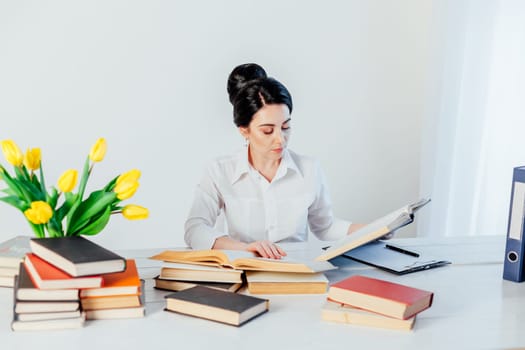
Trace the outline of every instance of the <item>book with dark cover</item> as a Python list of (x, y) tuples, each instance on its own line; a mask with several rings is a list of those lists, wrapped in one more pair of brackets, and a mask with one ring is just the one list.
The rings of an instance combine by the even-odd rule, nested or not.
[(18, 268), (19, 263), (22, 262), (26, 254), (30, 252), (30, 248), (29, 244), (30, 238), (29, 236), (17, 236), (6, 241), (0, 243), (0, 267), (7, 267)]
[(74, 236), (72, 237), (48, 238), (33, 238), (30, 243), (33, 253), (75, 277), (80, 276), (94, 275), (124, 271), (126, 266), (126, 260), (119, 255), (81, 236)]
[(79, 301), (79, 293), (78, 289), (66, 289), (44, 290), (37, 287), (31, 278), (24, 264), (20, 263), (19, 275), (15, 282), (14, 295), (16, 300), (39, 301)]
[(248, 321), (269, 310), (269, 300), (246, 295), (233, 293), (200, 286), (196, 286), (179, 292), (170, 294), (166, 296), (166, 310), (211, 320), (237, 326), (242, 325)]

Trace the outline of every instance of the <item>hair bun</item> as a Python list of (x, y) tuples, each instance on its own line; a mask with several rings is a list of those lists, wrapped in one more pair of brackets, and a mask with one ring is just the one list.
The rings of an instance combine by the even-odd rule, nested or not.
[(239, 92), (249, 83), (258, 79), (267, 78), (267, 74), (263, 68), (257, 64), (253, 63), (249, 63), (240, 65), (233, 69), (229, 76), (227, 84), (227, 90), (229, 95), (229, 99), (232, 104)]

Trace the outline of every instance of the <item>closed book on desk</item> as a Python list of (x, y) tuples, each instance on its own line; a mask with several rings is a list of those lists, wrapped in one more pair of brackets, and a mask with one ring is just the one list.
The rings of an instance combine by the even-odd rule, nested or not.
[(183, 281), (215, 282), (232, 283), (242, 283), (242, 270), (231, 269), (211, 266), (207, 266), (177, 263), (171, 263), (165, 262), (161, 268), (160, 273), (160, 278), (165, 279), (169, 279)]
[(80, 316), (69, 318), (63, 318), (42, 320), (24, 321), (15, 318), (11, 324), (11, 329), (14, 331), (27, 331), (50, 330), (77, 329), (83, 327), (85, 319), (84, 315), (82, 313)]
[(33, 253), (71, 275), (76, 277), (80, 276), (95, 275), (116, 272), (120, 272), (125, 270), (125, 259), (117, 254), (81, 236), (75, 236), (71, 237), (51, 238), (32, 238), (30, 244)]
[(416, 316), (413, 316), (407, 319), (399, 319), (382, 315), (380, 314), (339, 303), (327, 301), (323, 307), (321, 315), (323, 320), (327, 321), (365, 326), (401, 330), (411, 330), (416, 320)]
[(252, 294), (322, 294), (326, 293), (328, 282), (328, 280), (323, 273), (308, 274), (302, 273), (286, 273), (276, 272), (254, 271), (247, 271), (246, 276), (248, 291)]
[(138, 294), (134, 295), (106, 296), (93, 297), (81, 298), (80, 300), (83, 310), (90, 310), (109, 309), (118, 308), (137, 307), (141, 306), (140, 296), (141, 295)]
[(299, 261), (284, 257), (278, 260), (257, 257), (254, 253), (246, 251), (209, 249), (211, 250), (168, 250), (151, 257), (151, 259), (159, 260), (170, 262), (201, 265), (230, 268), (240, 270), (270, 271), (283, 272), (291, 272), (312, 273), (325, 271), (337, 268), (327, 261)]
[(90, 320), (105, 319), (113, 319), (136, 318), (140, 318), (144, 317), (145, 313), (145, 297), (144, 280), (140, 280), (142, 293), (140, 295), (139, 300), (140, 304), (137, 306), (126, 307), (112, 308), (104, 308), (84, 310), (86, 317), (86, 319)]
[(14, 291), (14, 295), (17, 300), (36, 301), (79, 301), (79, 294), (78, 289), (59, 289), (49, 290), (39, 289), (34, 283), (26, 269), (24, 263), (20, 263), (19, 275), (16, 279)]
[(0, 267), (9, 267), (18, 269), (19, 263), (23, 261), (25, 255), (31, 251), (29, 243), (31, 238), (28, 236), (17, 236), (15, 237), (0, 243)]
[(36, 287), (43, 290), (56, 289), (70, 289), (91, 288), (100, 287), (102, 283), (102, 277), (98, 276), (74, 277), (53, 265), (35, 255), (36, 254), (28, 253), (24, 262), (25, 267)]
[(80, 292), (80, 297), (82, 298), (86, 297), (123, 295), (138, 294), (140, 290), (141, 283), (135, 261), (134, 259), (126, 259), (126, 270), (119, 272), (101, 275), (102, 281), (103, 281), (102, 286), (97, 288), (83, 289)]
[(163, 279), (159, 276), (154, 278), (155, 288), (164, 290), (179, 291), (183, 290), (199, 285), (205, 287), (217, 289), (232, 292), (236, 292), (242, 286), (242, 282), (235, 283), (221, 282), (211, 282), (189, 281), (183, 281), (167, 279)]
[(166, 310), (215, 321), (237, 326), (241, 325), (259, 315), (267, 311), (269, 307), (269, 301), (265, 299), (208, 288), (200, 286), (196, 286), (182, 291), (167, 295), (166, 298)]
[(425, 205), (430, 202), (430, 199), (424, 198), (416, 202), (405, 206), (378, 219), (348, 235), (336, 242), (323, 253), (318, 256), (316, 260), (321, 261), (325, 261), (336, 257), (346, 252), (381, 238), (390, 233), (413, 222), (415, 212)]
[(354, 275), (330, 286), (328, 293), (328, 298), (334, 301), (378, 313), (384, 315), (401, 319), (407, 319), (424, 310), (431, 306), (433, 298), (433, 293), (431, 292), (408, 286), (387, 281), (358, 275)]

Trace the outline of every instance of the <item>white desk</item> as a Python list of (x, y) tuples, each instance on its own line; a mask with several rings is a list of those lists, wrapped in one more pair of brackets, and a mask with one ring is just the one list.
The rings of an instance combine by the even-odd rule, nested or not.
[(0, 349), (30, 349), (41, 348), (57, 350), (66, 349), (149, 349), (153, 348), (196, 349), (354, 349), (498, 349), (525, 346), (525, 283), (519, 284), (501, 280), (505, 236), (488, 237), (441, 239), (397, 239), (396, 243), (434, 252), (452, 261), (452, 265), (402, 276), (397, 276), (342, 258), (334, 259), (340, 270), (327, 272), (327, 277), (334, 282), (356, 273), (377, 277), (429, 290), (435, 293), (433, 307), (419, 314), (413, 331), (407, 332), (332, 323), (320, 320), (320, 310), (326, 295), (290, 295), (270, 296), (270, 311), (239, 328), (163, 311), (165, 292), (154, 290), (151, 278), (158, 274), (160, 263), (146, 258), (161, 250), (135, 251), (119, 251), (123, 256), (136, 258), (142, 278), (146, 279), (147, 316), (142, 319), (88, 321), (83, 329), (48, 332), (11, 332), (10, 325), (12, 314), (12, 289), (0, 288)]

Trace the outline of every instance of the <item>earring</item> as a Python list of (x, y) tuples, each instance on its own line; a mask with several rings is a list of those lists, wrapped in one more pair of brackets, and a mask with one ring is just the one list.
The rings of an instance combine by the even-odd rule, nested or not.
[(247, 137), (245, 140), (245, 147), (248, 147), (249, 145), (249, 140)]

